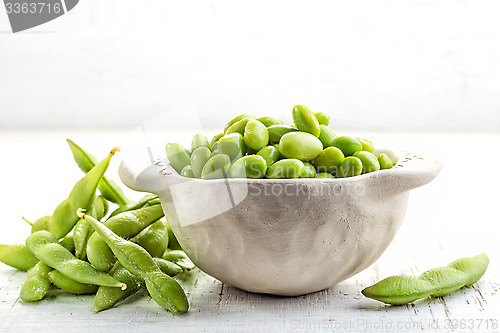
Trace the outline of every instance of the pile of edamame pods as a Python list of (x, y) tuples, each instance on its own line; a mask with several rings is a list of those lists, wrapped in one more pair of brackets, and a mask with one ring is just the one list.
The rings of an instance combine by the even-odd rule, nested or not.
[[(104, 176), (106, 170), (112, 157), (119, 149), (115, 148), (100, 162), (90, 153), (68, 140), (73, 156), (80, 169), (87, 174), (75, 184), (68, 197), (59, 204), (51, 216), (42, 217), (31, 224), (31, 234), (27, 238), (25, 244), (7, 245), (0, 245), (0, 261), (20, 270), (27, 271), (27, 278), (20, 291), (20, 298), (29, 302), (42, 300), (52, 285), (73, 294), (95, 294), (93, 308), (96, 313), (111, 307), (145, 287), (152, 298), (161, 306), (176, 314), (188, 311), (189, 304), (185, 293), (177, 281), (171, 277), (192, 269), (194, 265), (181, 248), (167, 223), (158, 197), (149, 193), (137, 202), (130, 202), (116, 183)], [(119, 205), (113, 212), (109, 213), (109, 202)]]
[(393, 164), (388, 155), (383, 153), (378, 156), (373, 155), (373, 144), (368, 140), (360, 137), (344, 136), (337, 137), (329, 126), (330, 116), (323, 112), (313, 113), (305, 105), (295, 105), (292, 111), (294, 125), (288, 126), (279, 118), (268, 116), (258, 118), (250, 114), (242, 114), (227, 122), (223, 132), (213, 137), (210, 143), (203, 134), (196, 134), (192, 140), (191, 152), (177, 143), (168, 143), (166, 147), (167, 159), (180, 175), (193, 178), (214, 179), (227, 177), (256, 179), (263, 178), (279, 179), (292, 178), (340, 178), (351, 177), (380, 170), (393, 168)]

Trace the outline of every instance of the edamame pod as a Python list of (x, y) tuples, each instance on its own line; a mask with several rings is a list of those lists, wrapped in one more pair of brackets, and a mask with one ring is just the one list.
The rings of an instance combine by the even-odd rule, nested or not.
[(262, 156), (258, 155), (250, 155), (237, 159), (229, 169), (229, 174), (231, 178), (246, 178), (257, 179), (262, 178), (265, 176), (267, 169), (267, 164), (265, 160)]
[(251, 120), (247, 122), (244, 131), (244, 142), (246, 146), (256, 151), (260, 150), (268, 144), (269, 140), (269, 134), (267, 128), (260, 122), (256, 120)]
[(342, 162), (338, 170), (337, 175), (338, 177), (343, 178), (356, 176), (361, 175), (363, 168), (362, 162), (359, 158), (351, 156), (347, 156)]
[(319, 140), (322, 142), (324, 149), (333, 145), (333, 142), (337, 137), (333, 131), (328, 127), (325, 125), (320, 125), (321, 133), (320, 131)]
[(275, 179), (294, 178), (298, 178), (303, 173), (304, 167), (303, 162), (297, 159), (282, 159), (269, 167), (266, 174), (267, 178)]
[(281, 155), (278, 148), (276, 146), (272, 145), (270, 146), (266, 146), (259, 150), (256, 154), (261, 156), (265, 159), (267, 167), (268, 167), (278, 161)]
[[(161, 205), (155, 205), (128, 212), (122, 213), (111, 218), (104, 222), (106, 226), (121, 237), (128, 238), (134, 237), (147, 227), (164, 216), (164, 215)], [(87, 242), (87, 259), (98, 271), (109, 271), (113, 266), (116, 261), (116, 259), (112, 251), (103, 239), (97, 234), (94, 232)]]
[(245, 128), (248, 122), (254, 118), (243, 118), (232, 125), (227, 129), (225, 133), (226, 135), (232, 133), (238, 133), (242, 135), (244, 134)]
[(318, 121), (316, 117), (306, 106), (302, 105), (295, 105), (292, 111), (292, 115), (294, 123), (298, 130), (300, 131), (309, 133), (316, 137), (319, 137), (321, 130)]
[(153, 257), (153, 260), (160, 270), (164, 273), (170, 276), (174, 276), (183, 272), (184, 270), (185, 269), (172, 261), (167, 260), (160, 257)]
[(245, 155), (246, 151), (246, 144), (245, 146), (243, 135), (236, 133), (231, 133), (225, 135), (219, 139), (218, 144), (218, 150), (219, 154), (225, 154), (230, 157), (231, 161), (233, 161)]
[(276, 117), (272, 116), (264, 116), (256, 119), (261, 122), (264, 126), (269, 127), (275, 125), (284, 125), (283, 121), (280, 119)]
[(194, 269), (195, 267), (194, 263), (191, 260), (186, 254), (184, 251), (180, 250), (168, 250), (164, 253), (162, 258), (166, 260), (174, 263), (179, 266), (188, 271)]
[(201, 178), (201, 176), (203, 168), (207, 162), (212, 156), (212, 154), (210, 150), (204, 147), (200, 147), (192, 152), (191, 157), (191, 167), (193, 174), (195, 178)]
[(341, 150), (335, 147), (327, 147), (318, 155), (314, 161), (314, 164), (319, 172), (322, 173), (326, 172), (327, 173), (336, 173), (345, 157)]
[(332, 145), (333, 146), (338, 148), (343, 151), (344, 156), (352, 156), (355, 152), (360, 151), (364, 148), (363, 147), (361, 143), (357, 138), (349, 136), (341, 136), (333, 140)]
[(393, 164), (390, 158), (387, 154), (383, 153), (381, 153), (377, 158), (380, 165), (380, 168), (381, 170), (390, 169), (393, 167)]
[(156, 257), (161, 257), (167, 248), (169, 242), (168, 231), (165, 223), (162, 218), (149, 226), (138, 234), (138, 235), (131, 239), (131, 241), (136, 243), (143, 247), (151, 256)]
[(106, 274), (98, 271), (91, 265), (87, 262), (78, 259), (71, 254), (67, 249), (60, 245), (56, 237), (47, 231), (39, 231), (26, 238), (26, 247), (41, 261), (47, 265), (59, 271), (65, 275), (81, 283), (103, 285), (111, 287), (120, 287), (125, 289), (126, 285), (123, 284)]
[[(73, 236), (75, 251), (75, 256), (79, 259), (84, 259), (86, 255), (86, 247), (88, 239), (93, 231), (93, 229), (86, 220), (80, 219), (76, 224), (73, 230)], [(108, 201), (102, 196), (97, 196), (93, 202), (89, 211), (89, 214), (99, 220), (100, 220), (106, 215), (109, 208)]]
[[(48, 231), (49, 226), (49, 222), (51, 217), (49, 214), (49, 216), (45, 216), (38, 219), (32, 224), (31, 233), (42, 230), (46, 230)], [(26, 222), (27, 220), (23, 218)]]
[[(116, 182), (103, 176), (99, 183), (98, 187), (101, 194), (108, 200), (119, 205), (124, 205), (129, 203), (129, 201), (121, 188)], [(76, 144), (72, 140), (66, 139), (72, 152), (75, 161), (81, 170), (86, 173), (90, 171), (98, 162), (98, 161), (94, 155)]]
[(212, 179), (225, 178), (228, 171), (230, 167), (231, 161), (228, 155), (220, 153), (216, 155), (209, 159), (203, 168), (201, 178), (206, 180), (208, 179)]
[(317, 172), (314, 166), (311, 164), (307, 162), (303, 162), (304, 166), (304, 169), (302, 173), (299, 178), (315, 178), (315, 177), (317, 174)]
[(208, 141), (206, 137), (202, 134), (198, 133), (193, 138), (191, 144), (192, 151), (200, 147), (203, 147), (210, 148), (209, 142)]
[(471, 258), (465, 258), (459, 259), (453, 262), (446, 267), (439, 267), (425, 272), (417, 278), (409, 276), (395, 276), (389, 277), (373, 285), (362, 290), (362, 294), (366, 297), (374, 299), (388, 304), (399, 305), (409, 303), (425, 297), (434, 296), (434, 297), (441, 296), (451, 293), (465, 286), (469, 286), (477, 282), (482, 276), (486, 270), (489, 262), (488, 258), (485, 253)]
[(166, 154), (169, 162), (175, 170), (179, 173), (186, 165), (190, 164), (190, 153), (181, 145), (177, 143), (168, 143), (166, 146)]
[(194, 173), (193, 173), (191, 165), (187, 165), (185, 166), (184, 166), (180, 173), (181, 176), (191, 178), (195, 178)]
[[(57, 270), (53, 270), (47, 273), (50, 280), (54, 285), (63, 290), (75, 294), (92, 294), (96, 293), (98, 289), (98, 285), (80, 283), (64, 275)], [(119, 289), (118, 287), (114, 289)]]
[(322, 125), (328, 126), (329, 124), (330, 119), (330, 115), (324, 112), (318, 112), (314, 114), (316, 118), (317, 119), (319, 124)]
[(40, 300), (45, 296), (49, 289), (51, 284), (48, 275), (48, 273), (54, 269), (40, 261), (35, 265), (35, 266), (28, 270), (27, 278), (21, 288), (20, 294), (20, 298), (26, 301), (31, 302)]
[(132, 202), (126, 205), (118, 207), (118, 208), (111, 213), (109, 218), (108, 219), (116, 215), (124, 212), (129, 211), (135, 210), (141, 208), (149, 202), (153, 201), (153, 200), (158, 199), (158, 196), (150, 193), (149, 193), (144, 196), (138, 201), (136, 202)]
[(269, 141), (272, 143), (278, 143), (283, 135), (284, 135), (291, 132), (298, 132), (297, 128), (291, 126), (285, 125), (272, 125), (267, 128), (269, 135)]
[(94, 228), (97, 233), (104, 239), (122, 265), (132, 273), (139, 276), (145, 281), (147, 289), (151, 296), (158, 304), (174, 313), (178, 314), (187, 312), (189, 305), (186, 295), (178, 282), (173, 279), (161, 271), (147, 251), (140, 246), (136, 244), (119, 237), (108, 228), (93, 218), (82, 213), (82, 211), (78, 210), (78, 216), (88, 220)]
[(49, 224), (49, 231), (58, 238), (64, 237), (74, 226), (79, 220), (75, 213), (76, 209), (80, 207), (85, 209), (89, 209), (96, 191), (97, 187), (107, 168), (112, 157), (120, 148), (113, 148), (106, 158), (99, 163), (94, 167), (79, 181), (76, 184), (69, 195), (68, 198), (58, 205), (51, 217)]
[(285, 157), (289, 159), (297, 159), (303, 161), (307, 161), (315, 159), (323, 150), (323, 146), (320, 140), (316, 137), (308, 133), (302, 132), (291, 132), (284, 135), (281, 139), (279, 143), (279, 150), (281, 154)]
[(0, 261), (7, 265), (8, 265), (19, 270), (26, 271), (28, 270), (37, 264), (39, 260), (28, 250), (24, 244), (6, 245), (0, 243)]
[(356, 152), (353, 156), (359, 158), (361, 161), (363, 165), (363, 169), (362, 173), (368, 173), (380, 170), (380, 165), (376, 156), (373, 154), (367, 151), (358, 151), (360, 152)]
[(227, 129), (235, 123), (239, 121), (244, 118), (248, 118), (255, 119), (255, 116), (254, 116), (250, 114), (242, 114), (240, 115), (235, 117), (229, 121), (226, 125), (224, 129), (224, 133), (226, 133)]

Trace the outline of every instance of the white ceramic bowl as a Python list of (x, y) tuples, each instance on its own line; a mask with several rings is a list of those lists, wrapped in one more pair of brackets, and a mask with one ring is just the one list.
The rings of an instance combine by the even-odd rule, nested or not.
[(127, 186), (135, 190), (155, 193), (160, 197), (168, 222), (182, 247), (200, 269), (223, 282), (251, 292), (267, 293), (281, 295), (300, 295), (328, 288), (350, 277), (371, 265), (383, 252), (393, 239), (405, 215), (410, 190), (427, 183), (437, 176), (442, 164), (438, 158), (407, 153), (398, 154), (385, 150), (393, 159), (398, 161), (393, 169), (380, 171), (346, 179), (289, 179), (283, 180), (261, 179), (228, 179), (208, 180), (192, 179), (179, 176), (164, 159), (147, 164), (138, 163), (132, 159), (123, 160), (119, 169), (120, 177)]

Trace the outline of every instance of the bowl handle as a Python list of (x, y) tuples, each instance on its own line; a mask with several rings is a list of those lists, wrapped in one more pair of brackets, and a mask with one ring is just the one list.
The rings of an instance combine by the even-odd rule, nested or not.
[(118, 170), (120, 178), (125, 185), (134, 190), (142, 192), (148, 192), (158, 194), (165, 191), (168, 181), (169, 176), (172, 175), (177, 174), (175, 170), (165, 161), (161, 159), (147, 163), (135, 161), (132, 159), (123, 159)]

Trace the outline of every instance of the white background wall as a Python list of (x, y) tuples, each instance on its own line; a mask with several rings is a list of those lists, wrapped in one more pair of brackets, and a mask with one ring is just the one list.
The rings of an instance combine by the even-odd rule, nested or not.
[(205, 126), (219, 126), (231, 115), (242, 112), (288, 114), (294, 104), (304, 103), (312, 110), (331, 112), (336, 126), (369, 129), (410, 130), (480, 130), (499, 131), (500, 124), (500, 2), (492, 0), (478, 1), (285, 1), (182, 1), (82, 0), (70, 13), (49, 23), (23, 33), (11, 34), (5, 9), (0, 6), (0, 127), (81, 126), (134, 126), (153, 117), (186, 105), (196, 105)]

